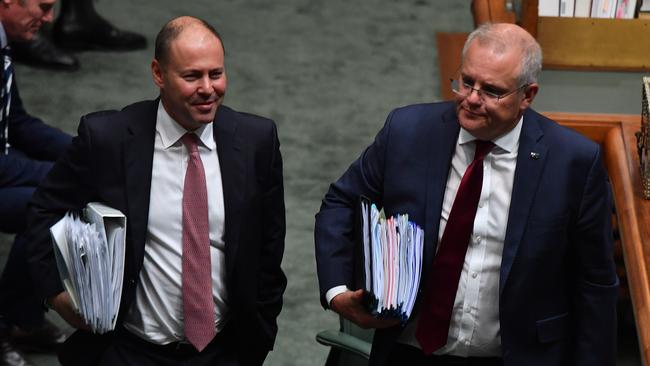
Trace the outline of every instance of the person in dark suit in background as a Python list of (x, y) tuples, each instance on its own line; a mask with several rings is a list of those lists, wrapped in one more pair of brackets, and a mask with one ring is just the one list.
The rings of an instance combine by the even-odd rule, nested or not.
[(137, 33), (120, 29), (101, 16), (96, 10), (94, 4), (95, 0), (62, 0), (59, 14), (54, 24), (51, 34), (52, 42), (49, 32), (42, 30), (36, 34), (31, 41), (11, 42), (16, 61), (32, 66), (56, 70), (75, 71), (80, 68), (79, 60), (71, 51), (101, 50), (106, 51), (129, 51), (147, 48), (147, 41), (145, 37)]
[[(541, 69), (541, 49), (532, 36), (514, 24), (483, 25), (470, 34), (464, 47), (458, 76), (452, 83), (456, 101), (408, 106), (393, 110), (375, 140), (327, 192), (315, 222), (316, 258), (323, 306), (364, 327), (376, 328), (370, 360), (370, 365), (504, 365), (509, 366), (614, 365), (616, 350), (616, 305), (618, 280), (615, 273), (611, 227), (611, 194), (599, 146), (575, 132), (560, 126), (529, 108), (538, 91), (537, 77)], [(394, 321), (374, 318), (361, 305), (362, 290), (353, 291), (354, 213), (360, 195), (367, 196), (385, 210), (386, 216), (405, 213), (425, 230), (423, 273), (416, 310), (404, 329)]]
[[(71, 136), (47, 125), (39, 119), (27, 113), (22, 103), (13, 69), (10, 50), (7, 45), (9, 40), (30, 40), (44, 22), (51, 22), (55, 0), (5, 0), (0, 3), (0, 40), (2, 51), (2, 78), (0, 103), (0, 232), (17, 233), (0, 281), (0, 361), (2, 365), (24, 365), (28, 363), (21, 353), (15, 348), (10, 335), (13, 326), (18, 325), (23, 331), (13, 333), (21, 335), (20, 339), (36, 346), (40, 343), (47, 347), (54, 347), (63, 341), (63, 334), (49, 323), (44, 323), (42, 301), (36, 295), (28, 274), (25, 249), (26, 245), (24, 235), (27, 205), (36, 187), (52, 166), (52, 162), (58, 158), (71, 142)], [(26, 329), (32, 330), (25, 334)]]
[[(286, 278), (280, 266), (284, 248), (285, 222), (282, 164), (275, 123), (268, 119), (236, 111), (222, 105), (227, 84), (223, 45), (220, 36), (207, 22), (191, 17), (179, 17), (166, 24), (157, 36), (152, 71), (154, 80), (160, 91), (160, 99), (132, 104), (119, 111), (95, 113), (82, 117), (73, 145), (56, 164), (33, 198), (30, 210), (30, 262), (35, 278), (39, 279), (40, 293), (60, 315), (79, 330), (67, 340), (59, 357), (63, 364), (144, 365), (260, 365), (273, 345), (277, 330), (276, 319), (281, 310)], [(100, 201), (123, 212), (127, 216), (126, 259), (121, 306), (116, 330), (103, 336), (92, 335), (72, 307), (69, 295), (62, 289), (47, 229), (70, 210), (78, 210), (91, 201)]]

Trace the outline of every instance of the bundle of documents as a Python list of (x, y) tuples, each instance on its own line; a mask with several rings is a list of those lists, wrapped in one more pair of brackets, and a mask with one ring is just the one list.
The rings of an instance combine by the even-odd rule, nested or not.
[(365, 199), (361, 199), (361, 226), (364, 277), (363, 282), (368, 310), (376, 317), (399, 318), (404, 325), (408, 319), (413, 309), (419, 286), (422, 268), (424, 237), (424, 232), (419, 226), (408, 220), (408, 215), (402, 214), (386, 219), (383, 213), (378, 211), (377, 207)]
[(95, 333), (101, 334), (114, 329), (121, 299), (125, 252), (126, 218), (121, 212), (98, 202), (90, 202), (83, 211), (83, 220), (70, 213), (66, 214), (63, 218), (50, 228), (58, 270), (65, 289), (69, 294), (75, 308)]

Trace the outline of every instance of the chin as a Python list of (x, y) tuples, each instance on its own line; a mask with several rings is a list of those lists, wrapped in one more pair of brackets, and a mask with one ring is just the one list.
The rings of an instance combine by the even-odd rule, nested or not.
[(35, 32), (30, 31), (26, 32), (11, 36), (8, 36), (8, 38), (14, 40), (14, 39), (20, 42), (28, 42), (33, 40), (35, 36), (36, 32)]
[(462, 119), (459, 119), (460, 126), (476, 138), (483, 139), (487, 139), (487, 133), (489, 129), (486, 123), (486, 121), (482, 120), (468, 120), (462, 121)]
[(28, 41), (29, 41), (33, 40), (40, 29), (40, 27), (32, 27), (23, 34), (23, 38)]
[(469, 131), (478, 130), (482, 128), (486, 125), (486, 123), (484, 119), (471, 119), (459, 117), (459, 123), (465, 130)]
[(215, 114), (212, 114), (211, 117), (204, 115), (199, 116), (195, 116), (194, 121), (202, 125), (208, 124), (214, 121)]
[(205, 111), (201, 111), (197, 109), (192, 110), (191, 112), (191, 116), (193, 120), (198, 122), (202, 124), (208, 123), (213, 121), (216, 115), (217, 108), (218, 107), (214, 106), (209, 110)]

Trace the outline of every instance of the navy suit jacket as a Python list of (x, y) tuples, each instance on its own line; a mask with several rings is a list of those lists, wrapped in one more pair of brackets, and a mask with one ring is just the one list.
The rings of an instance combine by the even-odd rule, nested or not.
[[(39, 119), (27, 113), (24, 107), (18, 89), (15, 73), (11, 89), (11, 100), (10, 113), (8, 117), (8, 137), (12, 148), (20, 151), (32, 159), (48, 161), (55, 161), (70, 144), (72, 137), (58, 129), (49, 126)], [(14, 174), (21, 174), (24, 170), (24, 160), (5, 155), (5, 141), (0, 141), (0, 187), (9, 186), (15, 181), (23, 182), (27, 179), (34, 187), (38, 182), (26, 177), (18, 177)], [(4, 128), (1, 122), (0, 128)]]
[[(229, 301), (229, 321), (237, 338), (235, 342), (244, 364), (256, 364), (272, 348), (277, 330), (276, 319), (282, 307), (282, 297), (286, 284), (286, 278), (280, 266), (284, 248), (285, 222), (282, 164), (275, 124), (271, 120), (238, 112), (220, 105), (214, 123), (214, 134), (221, 168), (225, 211), (226, 288)], [(125, 213), (127, 217), (126, 256), (123, 290), (118, 323), (122, 321), (132, 304), (143, 260), (148, 217), (157, 107), (159, 101), (145, 101), (128, 106), (118, 112), (99, 112), (83, 117), (71, 147), (57, 163), (35, 194), (30, 204), (29, 227), (31, 270), (38, 283), (41, 296), (49, 297), (62, 291), (49, 237), (48, 228), (70, 210), (78, 210), (91, 201), (100, 201)], [(74, 356), (87, 360), (91, 354), (99, 355), (111, 336), (101, 337), (78, 331), (69, 343), (70, 352), (64, 352), (63, 357)]]
[[(617, 279), (612, 256), (611, 221), (611, 196), (599, 146), (573, 131), (565, 128), (529, 109), (524, 114), (500, 274), (500, 319), (502, 354), (505, 366), (600, 365), (615, 365)], [(452, 102), (409, 106), (392, 111), (375, 140), (336, 182), (331, 185), (316, 216), (315, 238), (318, 273), (323, 304), (325, 291), (341, 284), (353, 288), (354, 216), (359, 196), (364, 195), (384, 208), (387, 216), (404, 213), (425, 229), (425, 261), (423, 278), (427, 278), (427, 264), (432, 263), (438, 240), (440, 214), (451, 161), (460, 128)], [(376, 330), (371, 357), (371, 365), (383, 365), (402, 328)]]

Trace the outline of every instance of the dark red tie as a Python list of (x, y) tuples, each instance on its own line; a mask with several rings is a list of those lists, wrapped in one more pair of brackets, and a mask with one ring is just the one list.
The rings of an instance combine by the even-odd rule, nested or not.
[(446, 345), (453, 306), (462, 269), (468, 245), (473, 229), (474, 220), (482, 188), (483, 172), (483, 159), (495, 145), (491, 142), (475, 140), (476, 148), (474, 159), (468, 167), (462, 178), (453, 203), (446, 226), (426, 282), (424, 300), (420, 308), (416, 337), (425, 354), (430, 354)]
[(202, 351), (216, 335), (212, 287), (208, 211), (208, 200), (205, 173), (198, 149), (198, 138), (195, 134), (189, 133), (183, 136), (181, 140), (187, 148), (189, 155), (184, 184), (182, 204), (182, 240), (183, 244), (182, 265), (182, 284), (185, 337), (198, 351)]

